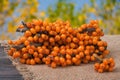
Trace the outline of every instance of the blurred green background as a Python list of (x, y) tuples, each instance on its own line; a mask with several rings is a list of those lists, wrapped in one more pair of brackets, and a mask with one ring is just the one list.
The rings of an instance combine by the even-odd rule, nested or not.
[(24, 22), (30, 21), (33, 19), (41, 19), (50, 21), (54, 21), (58, 19), (67, 20), (71, 22), (72, 27), (81, 27), (79, 26), (85, 23), (88, 23), (89, 21), (94, 19), (99, 20), (99, 24), (100, 26), (103, 30), (105, 34), (120, 34), (120, 0), (0, 0), (0, 38), (1, 40), (10, 39), (14, 39), (21, 35), (20, 33), (16, 33), (15, 30), (16, 32), (17, 25), (21, 24), (21, 21), (26, 21)]

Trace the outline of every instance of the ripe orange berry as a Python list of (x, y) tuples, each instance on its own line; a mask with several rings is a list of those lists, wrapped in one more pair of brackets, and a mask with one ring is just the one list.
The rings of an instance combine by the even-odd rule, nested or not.
[(41, 63), (41, 62), (40, 58), (36, 57), (34, 59), (35, 63), (39, 63), (37, 64)]
[(31, 65), (35, 65), (35, 60), (33, 59), (31, 59), (30, 62)]
[(83, 58), (84, 57), (84, 53), (83, 52), (79, 52), (80, 57)]
[(13, 54), (13, 52), (10, 48), (8, 51), (8, 55), (12, 56)]
[(38, 54), (39, 58), (43, 58), (43, 54), (40, 53)]
[(28, 46), (30, 43), (27, 39), (24, 43), (25, 46)]
[(27, 63), (29, 66), (30, 62), (30, 59), (27, 59), (26, 61), (26, 65)]
[(104, 69), (105, 68), (105, 64), (101, 63), (100, 66), (101, 69)]
[(111, 52), (108, 50), (104, 50), (103, 53), (107, 55)]
[(69, 37), (67, 37), (66, 40), (66, 42), (70, 43), (71, 42), (71, 38)]
[(59, 41), (60, 40), (60, 36), (58, 35), (55, 36), (55, 41)]
[(73, 41), (74, 43), (78, 43), (79, 40), (77, 38), (73, 38)]
[(13, 41), (12, 40), (8, 40), (8, 44), (13, 44)]
[(52, 38), (49, 38), (49, 42), (53, 43), (55, 41), (54, 38), (50, 37)]
[(103, 62), (106, 66), (108, 63), (109, 63), (107, 59), (104, 59)]
[(31, 35), (29, 38), (28, 36), (28, 41), (33, 42), (33, 37)]
[(84, 50), (85, 55), (90, 55), (90, 51), (88, 50)]
[(76, 60), (78, 61), (74, 64), (78, 66), (79, 64), (80, 66), (81, 60)]
[(39, 38), (36, 34), (33, 38), (34, 41), (37, 42), (39, 41)]
[(28, 59), (29, 57), (27, 53), (24, 53), (23, 56), (24, 59)]
[(60, 62), (62, 65), (65, 61), (66, 60), (62, 57), (60, 57)]
[(99, 68), (98, 71), (99, 73), (103, 73), (103, 69)]
[(86, 60), (90, 61), (89, 60), (91, 59), (90, 55), (86, 55), (85, 59), (86, 57)]
[(100, 52), (101, 51), (104, 51), (105, 49), (105, 48), (101, 46), (102, 47), (99, 47)]
[(78, 59), (75, 57), (73, 57), (72, 60), (73, 63), (76, 63)]
[(91, 56), (91, 61), (95, 61), (97, 59), (93, 56)]
[(78, 49), (78, 51), (84, 51), (85, 47), (84, 49), (84, 46), (79, 46)]
[(82, 57), (78, 54), (77, 53), (75, 57), (78, 59), (80, 59)]
[(67, 65), (72, 65), (72, 61), (69, 59), (67, 59), (66, 62)]
[(30, 49), (28, 50), (29, 54), (33, 54), (34, 52), (34, 50), (32, 49)]
[(57, 66), (55, 62), (52, 62), (51, 65), (52, 68), (56, 68)]
[(35, 31), (38, 32), (40, 31), (40, 26), (35, 26)]
[(33, 28), (30, 29), (30, 30), (32, 34), (36, 34), (36, 30)]
[(55, 62), (59, 62), (60, 58), (57, 56), (55, 56), (54, 59)]
[(104, 45), (103, 41), (99, 41), (97, 44), (99, 47)]
[(107, 70), (110, 72), (114, 71), (113, 70), (113, 67), (111, 67)]
[(21, 56), (19, 55), (21, 55), (19, 51), (17, 51), (13, 53), (13, 58), (17, 58)]
[(28, 39), (24, 36), (23, 36), (20, 38), (21, 42), (24, 42)]
[(26, 60), (22, 58), (20, 58), (20, 63), (25, 64)]
[(70, 54), (66, 54), (66, 59), (71, 59), (71, 55)]
[(34, 52), (33, 55), (34, 57), (38, 57), (39, 56), (38, 52)]
[(28, 37), (32, 35), (32, 33), (31, 32), (27, 30), (24, 34), (26, 38), (27, 37)]
[(66, 53), (65, 49), (61, 49), (60, 52), (60, 53), (64, 55)]
[(98, 70), (100, 66), (100, 64), (99, 63), (95, 63), (94, 66), (95, 69)]
[(65, 40), (66, 39), (66, 35), (64, 34), (62, 34), (61, 37), (61, 39)]

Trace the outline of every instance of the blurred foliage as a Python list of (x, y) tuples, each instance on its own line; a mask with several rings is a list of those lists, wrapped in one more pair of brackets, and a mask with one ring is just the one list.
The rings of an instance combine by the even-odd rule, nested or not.
[[(33, 20), (31, 19), (41, 18), (50, 21), (54, 21), (58, 19), (67, 20), (71, 23), (73, 27), (78, 27), (83, 24), (87, 22), (93, 18), (99, 20), (101, 28), (103, 28), (105, 33), (108, 34), (120, 34), (120, 0), (89, 0), (89, 2), (83, 5), (82, 8), (81, 8), (76, 11), (75, 12), (76, 4), (74, 3), (73, 3), (69, 0), (58, 0), (58, 2), (54, 5), (49, 6), (47, 10), (48, 11), (40, 11), (38, 8), (38, 6), (41, 4), (37, 1), (39, 0), (0, 0), (0, 39), (7, 39), (11, 38), (13, 39), (17, 37), (15, 36), (19, 36), (15, 34), (16, 26), (20, 24), (20, 21), (25, 21), (25, 22)], [(81, 5), (79, 4), (77, 2), (77, 5)], [(99, 1), (99, 5), (98, 3)], [(12, 38), (11, 36), (12, 34)], [(94, 17), (91, 17), (92, 16)]]
[[(57, 19), (62, 18), (64, 20), (69, 20), (73, 27), (78, 27), (83, 24), (87, 22), (91, 19), (90, 17), (91, 15), (95, 17), (95, 19), (99, 20), (101, 28), (104, 28), (105, 31), (103, 31), (107, 34), (120, 34), (120, 25), (119, 27), (120, 21), (120, 1), (116, 0), (90, 0), (90, 4), (84, 4), (82, 8), (75, 12), (74, 9), (75, 11), (75, 4), (68, 2), (70, 3), (68, 3), (64, 1), (59, 0), (58, 3), (57, 3), (55, 8), (49, 7), (48, 10), (48, 19), (52, 20), (50, 21), (55, 21)], [(97, 1), (99, 1), (99, 4), (97, 4)]]
[(59, 1), (56, 5), (56, 6), (54, 10), (52, 7), (49, 7), (47, 12), (48, 14), (48, 18), (50, 21), (54, 21), (58, 19), (62, 19), (66, 21), (67, 20), (71, 23), (73, 27), (77, 27), (84, 23), (85, 23), (86, 19), (86, 15), (79, 12), (74, 13), (76, 12), (74, 12), (75, 8), (75, 5), (72, 3), (67, 3), (63, 1)]

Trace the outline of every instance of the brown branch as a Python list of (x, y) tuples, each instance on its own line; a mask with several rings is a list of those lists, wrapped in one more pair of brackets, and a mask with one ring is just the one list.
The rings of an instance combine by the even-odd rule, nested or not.
[(101, 62), (104, 60), (97, 55), (98, 54), (93, 54), (93, 56), (99, 60)]

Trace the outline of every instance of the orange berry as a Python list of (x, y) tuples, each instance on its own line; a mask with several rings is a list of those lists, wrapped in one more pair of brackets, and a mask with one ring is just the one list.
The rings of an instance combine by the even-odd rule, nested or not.
[(29, 58), (28, 54), (26, 53), (24, 54), (23, 55), (24, 60), (25, 59)]
[(30, 62), (30, 59), (27, 59), (26, 61), (26, 65), (27, 63), (29, 66)]
[(88, 50), (84, 50), (85, 55), (89, 55), (90, 53), (90, 51)]
[(32, 35), (32, 33), (31, 32), (27, 30), (24, 34), (27, 38), (28, 37)]
[(84, 49), (84, 46), (79, 46), (78, 49), (78, 51), (84, 51), (85, 47)]
[(39, 63), (37, 64), (41, 63), (41, 62), (40, 58), (36, 57), (34, 59), (35, 63)]
[(33, 37), (29, 36), (31, 37), (28, 37), (28, 41), (33, 42)]
[(98, 71), (99, 73), (103, 73), (103, 69), (99, 68)]
[(98, 70), (100, 66), (100, 64), (99, 63), (95, 63), (94, 66), (96, 70)]
[(74, 37), (73, 40), (74, 43), (78, 43), (80, 41), (78, 39)]
[(106, 66), (108, 64), (108, 60), (106, 59), (104, 59), (103, 62)]
[(105, 64), (101, 63), (100, 66), (101, 69), (104, 69), (105, 68)]
[(38, 54), (39, 58), (43, 58), (43, 54), (40, 53)]
[(8, 44), (13, 44), (13, 41), (12, 40), (8, 40)]
[(111, 67), (107, 70), (110, 72), (114, 71), (113, 70), (113, 67)]
[(62, 57), (60, 57), (60, 62), (62, 65), (65, 61), (66, 60)]
[(102, 47), (99, 47), (100, 52), (101, 51), (104, 51), (105, 49), (105, 48), (101, 46)]
[(77, 53), (75, 57), (78, 59), (80, 59), (82, 57), (78, 54)]
[(31, 55), (32, 53), (33, 55), (34, 51), (33, 49), (29, 49), (28, 51)]
[(35, 26), (35, 31), (38, 32), (40, 31), (40, 26)]
[(82, 59), (84, 57), (84, 53), (82, 52), (79, 53), (79, 54)]
[(20, 63), (25, 64), (26, 60), (22, 58), (20, 58)]
[(19, 55), (21, 55), (19, 51), (17, 51), (13, 53), (13, 58), (17, 58), (21, 56)]
[(108, 54), (111, 52), (108, 50), (104, 50), (103, 53), (107, 55)]
[(35, 65), (35, 60), (33, 59), (31, 59), (30, 62), (31, 65)]
[(34, 57), (38, 57), (39, 56), (38, 52), (34, 52), (33, 55)]
[(36, 34), (36, 30), (33, 28), (30, 29), (30, 30), (32, 34)]
[(91, 56), (91, 61), (95, 61), (97, 59), (93, 56)]
[(82, 60), (76, 60), (78, 61), (74, 64), (76, 65), (80, 65), (81, 61)]
[(104, 45), (103, 41), (98, 41), (97, 45), (99, 46), (103, 46)]
[(61, 39), (65, 40), (66, 39), (66, 35), (64, 34), (62, 34), (61, 37)]
[(12, 56), (13, 54), (12, 50), (8, 50), (8, 55)]
[(72, 61), (69, 59), (67, 59), (66, 62), (67, 65), (72, 65)]
[(58, 35), (55, 36), (55, 41), (59, 41), (60, 40), (60, 36)]
[(66, 59), (71, 59), (71, 55), (67, 54), (66, 55)]
[(54, 38), (50, 37), (52, 38), (49, 38), (49, 42), (53, 43), (55, 41)]
[(30, 43), (27, 39), (24, 43), (25, 46), (28, 46)]
[(54, 59), (55, 62), (59, 62), (60, 58), (57, 56), (55, 56)]
[(72, 60), (73, 63), (76, 63), (78, 59), (75, 57), (73, 57)]
[(39, 38), (36, 34), (33, 38), (34, 41), (37, 42), (39, 41)]
[(97, 32), (92, 32), (93, 37), (94, 36), (97, 36), (98, 35)]
[(56, 68), (57, 66), (55, 62), (52, 62), (51, 65), (52, 68)]
[(67, 37), (66, 40), (66, 42), (70, 43), (71, 42), (71, 38), (69, 37)]
[(90, 61), (89, 60), (91, 59), (90, 55), (86, 55), (85, 59), (86, 57), (86, 60)]

